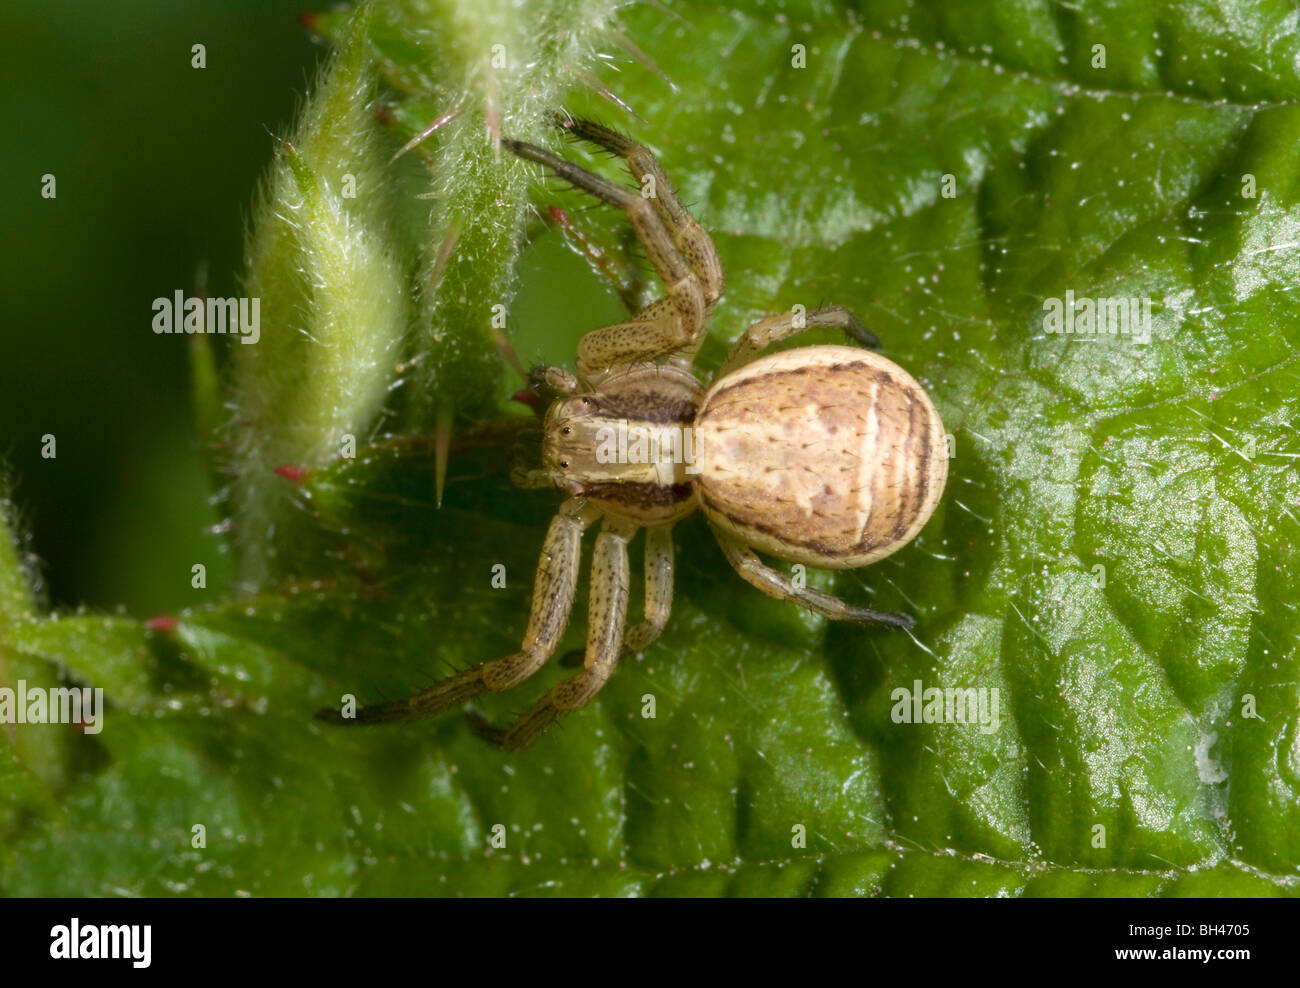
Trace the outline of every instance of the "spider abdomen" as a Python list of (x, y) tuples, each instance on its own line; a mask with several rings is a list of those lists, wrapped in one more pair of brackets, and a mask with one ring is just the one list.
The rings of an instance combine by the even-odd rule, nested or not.
[(899, 366), (871, 351), (841, 346), (818, 346), (780, 352), (756, 360), (715, 382), (704, 397), (694, 435), (699, 503), (713, 524), (780, 558), (824, 568), (849, 568), (865, 565), (896, 551), (912, 539), (930, 517), (942, 493), (947, 474), (947, 441), (941, 419), (922, 387)]

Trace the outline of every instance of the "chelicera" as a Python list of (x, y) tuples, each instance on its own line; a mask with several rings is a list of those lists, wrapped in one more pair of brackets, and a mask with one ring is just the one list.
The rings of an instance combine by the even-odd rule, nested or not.
[[(600, 520), (591, 566), (587, 639), (583, 669), (555, 687), (506, 731), (479, 724), (480, 731), (510, 751), (528, 746), (561, 717), (586, 705), (609, 680), (622, 654), (642, 651), (657, 639), (668, 621), (673, 593), (673, 525), (698, 508), (703, 512), (729, 564), (759, 590), (832, 619), (911, 629), (912, 617), (856, 606), (793, 579), (762, 561), (756, 550), (780, 559), (832, 570), (864, 566), (897, 551), (917, 535), (941, 497), (948, 472), (945, 428), (925, 391), (906, 371), (868, 348), (821, 344), (759, 356), (765, 349), (810, 328), (838, 327), (863, 346), (876, 349), (880, 342), (847, 309), (837, 306), (770, 316), (744, 331), (707, 388), (691, 371), (725, 282), (713, 240), (694, 219), (647, 148), (594, 122), (564, 120), (564, 129), (623, 158), (647, 195), (627, 190), (537, 146), (505, 139), (504, 147), (624, 212), (668, 292), (626, 321), (591, 330), (579, 343), (576, 375), (556, 366), (534, 370), (533, 386), (553, 399), (544, 419), (542, 469), (515, 473), (523, 486), (554, 486), (568, 494), (547, 533), (535, 579), (530, 618), (520, 651), (446, 677), (409, 699), (365, 707), (346, 719), (335, 709), (321, 712), (331, 722), (371, 724), (424, 718), (488, 693), (510, 690), (537, 672), (551, 658), (566, 626), (577, 590), (582, 534)], [(644, 527), (644, 619), (626, 629), (629, 600), (629, 540)]]

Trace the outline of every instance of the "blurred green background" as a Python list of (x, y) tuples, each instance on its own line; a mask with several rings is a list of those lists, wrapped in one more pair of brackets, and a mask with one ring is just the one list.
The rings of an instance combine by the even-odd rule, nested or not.
[[(190, 566), (206, 563), (209, 589), (220, 589), (228, 567), (211, 527), (221, 516), (210, 497), (188, 400), (188, 339), (153, 334), (151, 300), (195, 288), (203, 268), (213, 294), (234, 294), (240, 269), (243, 233), (254, 186), (271, 156), (274, 134), (287, 126), (324, 50), (297, 19), (313, 7), (302, 0), (127, 0), (111, 4), (59, 0), (37, 4), (6, 4), (0, 18), (0, 85), (5, 153), (0, 161), (0, 186), (4, 188), (3, 347), (0, 351), (0, 456), (53, 605), (125, 609), (145, 617), (191, 604)], [(42, 175), (56, 176), (57, 199), (40, 197)], [(41, 436), (56, 436), (57, 459), (41, 458)], [(206, 45), (206, 69), (191, 67), (191, 46)]]

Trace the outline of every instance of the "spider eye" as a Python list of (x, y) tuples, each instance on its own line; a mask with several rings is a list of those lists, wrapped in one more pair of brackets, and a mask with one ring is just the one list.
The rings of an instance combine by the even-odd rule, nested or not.
[(589, 398), (583, 397), (580, 402), (585, 406), (589, 406), (591, 403)]
[(562, 460), (559, 465), (563, 469), (567, 469), (569, 466), (569, 460)]
[(570, 435), (572, 431), (570, 427), (566, 426), (561, 429), (563, 435)]

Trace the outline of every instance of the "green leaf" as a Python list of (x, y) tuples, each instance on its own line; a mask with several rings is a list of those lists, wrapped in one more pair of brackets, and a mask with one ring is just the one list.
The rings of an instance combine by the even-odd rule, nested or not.
[[(325, 457), (284, 505), (303, 551), (258, 594), (183, 613), (174, 633), (91, 616), (20, 622), (4, 631), (8, 655), (110, 692), (105, 731), (51, 746), (57, 810), (29, 799), (0, 860), (6, 894), (1296, 895), (1300, 890), (1300, 653), (1297, 582), (1296, 231), (1300, 226), (1297, 41), (1272, 7), (1118, 4), (1099, 11), (994, 3), (716, 7), (698, 0), (582, 21), (564, 51), (591, 49), (624, 32), (679, 88), (629, 57), (601, 78), (642, 120), (588, 91), (564, 95), (564, 107), (610, 120), (648, 142), (718, 244), (729, 282), (700, 365), (711, 372), (731, 339), (760, 314), (833, 302), (850, 306), (884, 339), (887, 355), (926, 383), (955, 439), (949, 486), (938, 512), (914, 544), (869, 569), (814, 576), (848, 600), (915, 613), (916, 635), (829, 624), (761, 596), (731, 573), (698, 517), (681, 524), (674, 618), (659, 643), (625, 663), (597, 700), (517, 756), (483, 746), (459, 716), (366, 731), (330, 729), (310, 716), (348, 692), (373, 700), (410, 693), (450, 670), (516, 650), (543, 535), (558, 496), (508, 487), (508, 442), (458, 449), (439, 510), (426, 436), (379, 437), (350, 460)], [(481, 360), (491, 341), (482, 324), (443, 321), (508, 299), (512, 340), (522, 356), (569, 362), (582, 332), (620, 317), (616, 297), (550, 230), (536, 231), (506, 295), (524, 166), (492, 162), (463, 143), (484, 120), (482, 78), (452, 77), (393, 9), (371, 27), (377, 68), (394, 97), (401, 144), (445, 95), (469, 94), (467, 121), (426, 149), (436, 188), (451, 161), (475, 182), (459, 206), (492, 209), (493, 225), (452, 281), (466, 301), (422, 297), (417, 349), (430, 355), (429, 398), (489, 408), (513, 387), (466, 371), (422, 333), (450, 332)], [(1045, 300), (1149, 297), (1152, 337), (1050, 333)], [(900, 722), (914, 685), (998, 690), (998, 724)], [(615, 249), (623, 219), (549, 185), (534, 187), (538, 203), (561, 203), (594, 240)], [(482, 701), (487, 716), (505, 722), (568, 672), (555, 663), (516, 691)], [(584, 593), (560, 652), (584, 641)], [(615, 177), (616, 166), (551, 138), (567, 154)], [(432, 401), (402, 398), (421, 428), (432, 426)], [(0, 785), (22, 797), (26, 768), (0, 769)], [(538, 141), (545, 98), (515, 131)], [(453, 36), (460, 5), (437, 6)], [(495, 181), (505, 203), (476, 198)]]

